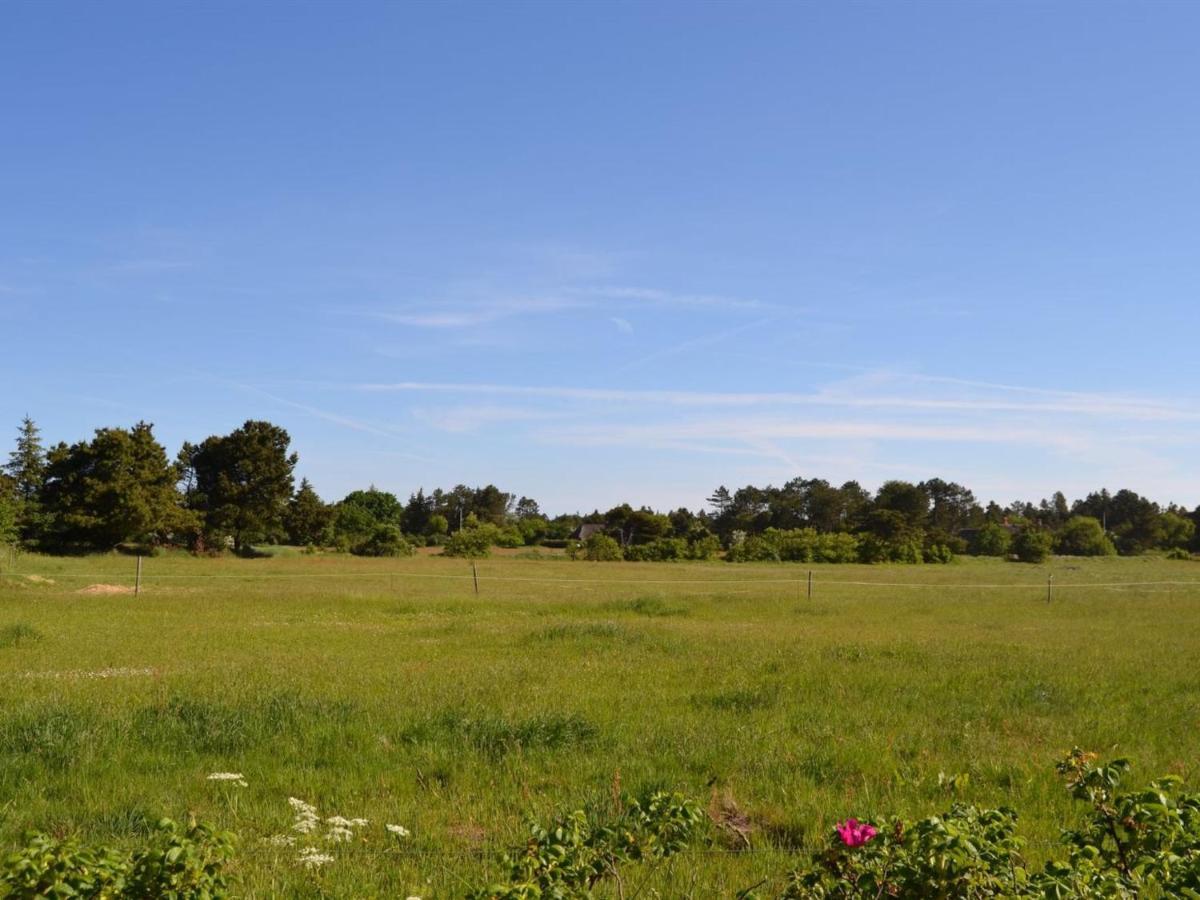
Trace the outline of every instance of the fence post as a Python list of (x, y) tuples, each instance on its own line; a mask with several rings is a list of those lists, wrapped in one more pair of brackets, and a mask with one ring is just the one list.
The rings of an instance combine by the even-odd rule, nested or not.
[(480, 595), (479, 594), (479, 587), (476, 563), (472, 560), (472, 571), (474, 586), (474, 591), (476, 596)]
[(1051, 601), (1052, 592), (1053, 574), (1049, 574), (1047, 578), (1047, 585), (1046, 602), (1049, 604)]
[(142, 556), (138, 555), (137, 557), (135, 583), (135, 596), (140, 595), (140, 586), (142, 571)]
[(812, 600), (813, 590), (813, 575), (812, 570), (809, 570), (807, 580), (807, 593), (808, 599)]

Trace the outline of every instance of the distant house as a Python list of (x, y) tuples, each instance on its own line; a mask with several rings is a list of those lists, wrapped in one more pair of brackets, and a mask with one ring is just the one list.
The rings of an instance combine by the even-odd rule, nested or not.
[(569, 540), (585, 541), (595, 534), (603, 534), (607, 527), (602, 523), (584, 523), (577, 527), (569, 536)]

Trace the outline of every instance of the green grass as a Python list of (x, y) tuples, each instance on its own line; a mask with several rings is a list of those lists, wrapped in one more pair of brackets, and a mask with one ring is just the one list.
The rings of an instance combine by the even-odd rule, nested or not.
[[(195, 816), (238, 832), (243, 842), (235, 872), (245, 895), (450, 897), (501, 874), (498, 853), (521, 840), (526, 819), (610, 801), (615, 779), (629, 793), (665, 786), (748, 817), (751, 852), (695, 852), (654, 877), (662, 896), (724, 897), (788, 868), (791, 857), (847, 815), (929, 814), (953, 799), (1016, 806), (1034, 855), (1046, 852), (1074, 811), (1052, 772), (1054, 760), (1073, 745), (1133, 757), (1142, 778), (1170, 771), (1200, 783), (1200, 586), (1072, 587), (1136, 581), (1200, 580), (1196, 563), (1145, 559), (1056, 561), (1041, 567), (972, 559), (948, 566), (814, 566), (815, 597), (804, 598), (807, 566), (699, 564), (595, 564), (513, 557), (478, 562), (480, 596), (475, 596), (469, 563), (432, 557), (387, 561), (284, 553), (257, 559), (195, 559), (173, 553), (144, 560), (142, 594), (80, 592), (92, 585), (133, 586), (134, 560), (118, 556), (60, 559), (24, 556), (0, 577), (0, 852), (31, 827), (103, 842), (137, 841), (161, 815)], [(289, 795), (311, 801), (325, 814), (368, 818), (367, 840), (337, 849), (337, 861), (314, 876), (295, 864), (295, 852), (262, 841), (290, 827)], [(217, 771), (242, 772), (247, 789), (205, 781)], [(385, 821), (413, 830), (403, 845), (384, 841)], [(1046, 603), (1046, 575), (1055, 575), (1054, 602)]]

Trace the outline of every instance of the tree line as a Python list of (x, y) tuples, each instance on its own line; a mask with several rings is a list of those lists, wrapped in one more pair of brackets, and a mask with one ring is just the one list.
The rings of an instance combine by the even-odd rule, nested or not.
[(416, 491), (406, 501), (372, 486), (328, 504), (305, 478), (295, 485), (296, 455), (285, 428), (253, 419), (228, 434), (185, 443), (173, 460), (147, 424), (97, 429), (90, 439), (44, 447), (37, 424), (26, 416), (0, 476), (0, 541), (56, 554), (179, 546), (198, 552), (252, 553), (254, 545), (283, 543), (372, 555), (408, 555), (418, 546), (438, 545), (449, 555), (484, 556), (491, 547), (558, 546), (592, 560), (710, 559), (722, 552), (729, 561), (874, 562), (944, 562), (963, 552), (1039, 561), (1052, 552), (1076, 555), (1132, 555), (1156, 550), (1184, 556), (1196, 550), (1200, 507), (1162, 506), (1129, 490), (1099, 490), (1071, 503), (1061, 492), (1038, 502), (980, 503), (966, 486), (935, 478), (917, 483), (889, 480), (873, 493), (852, 480), (839, 486), (821, 479), (796, 478), (778, 487), (717, 488), (700, 511), (679, 508), (665, 513), (624, 503), (605, 512), (545, 516), (534, 499), (505, 492), (494, 485)]

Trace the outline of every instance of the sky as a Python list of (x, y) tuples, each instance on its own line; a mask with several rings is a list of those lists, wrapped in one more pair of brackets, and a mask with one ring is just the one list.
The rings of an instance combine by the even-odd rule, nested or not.
[(779, 484), (798, 476), (864, 483), (945, 477), (999, 502), (1128, 487), (1163, 502), (1200, 503), (1200, 167), (1200, 3), (695, 3), (43, 2), (7, 0), (0, 10), (0, 430), (31, 414), (49, 442), (83, 440), (96, 428), (149, 421), (169, 451), (258, 418), (285, 426), (301, 459), (297, 470), (328, 500), (369, 484), (396, 492), (492, 482), (555, 513), (619, 504), (700, 508), (717, 485)]

